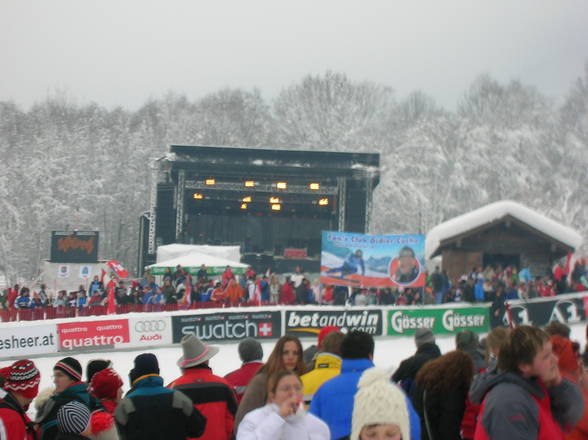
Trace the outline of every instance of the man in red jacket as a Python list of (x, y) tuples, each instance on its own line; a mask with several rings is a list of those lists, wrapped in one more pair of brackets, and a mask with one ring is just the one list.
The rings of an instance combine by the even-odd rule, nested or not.
[(237, 400), (237, 403), (240, 403), (248, 384), (262, 366), (263, 350), (261, 344), (253, 338), (246, 338), (239, 343), (238, 349), (239, 357), (243, 363), (240, 368), (226, 375), (225, 378), (232, 386), (235, 392)]
[(34, 363), (29, 360), (20, 360), (15, 362), (10, 366), (1, 370), (0, 373), (4, 380), (3, 389), (0, 389), (0, 439), (35, 440), (36, 436), (33, 428), (33, 424), (26, 414), (28, 407), (37, 394), (40, 381), (40, 374)]
[(176, 362), (183, 374), (169, 385), (170, 388), (180, 391), (191, 399), (195, 407), (207, 420), (204, 434), (197, 438), (203, 440), (228, 440), (232, 438), (234, 427), (234, 418), (237, 408), (236, 398), (231, 386), (226, 380), (213, 374), (207, 362), (220, 351), (217, 347), (206, 345), (193, 334), (183, 336), (181, 341), (183, 356)]

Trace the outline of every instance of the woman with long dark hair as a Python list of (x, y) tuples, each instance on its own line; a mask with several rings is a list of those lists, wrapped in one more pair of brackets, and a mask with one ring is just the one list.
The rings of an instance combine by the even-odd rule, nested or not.
[(267, 403), (267, 384), (269, 376), (283, 370), (293, 371), (299, 376), (304, 374), (306, 368), (303, 361), (302, 350), (302, 346), (299, 339), (295, 336), (285, 335), (279, 339), (275, 346), (266, 363), (248, 385), (235, 417), (235, 426), (236, 428), (245, 415), (252, 410), (262, 407)]
[(421, 419), (422, 440), (461, 440), (460, 429), (465, 409), (467, 395), (474, 373), (473, 359), (465, 352), (457, 350), (448, 353), (424, 365), (416, 376), (416, 386), (413, 396), (414, 406)]

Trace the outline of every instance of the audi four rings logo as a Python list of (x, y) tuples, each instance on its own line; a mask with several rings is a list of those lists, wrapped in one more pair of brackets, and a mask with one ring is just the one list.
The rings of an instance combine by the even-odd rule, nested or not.
[(134, 327), (135, 331), (140, 332), (138, 333), (159, 332), (165, 330), (166, 324), (164, 320), (147, 320), (145, 321), (140, 321), (136, 322)]

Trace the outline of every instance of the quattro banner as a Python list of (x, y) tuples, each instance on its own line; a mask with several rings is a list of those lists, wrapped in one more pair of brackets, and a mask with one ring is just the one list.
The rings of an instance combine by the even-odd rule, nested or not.
[(127, 319), (113, 319), (111, 320), (89, 321), (61, 323), (57, 324), (57, 329), (59, 337), (59, 351), (74, 350), (93, 349), (97, 347), (115, 348), (117, 346), (130, 343), (129, 323)]
[(324, 284), (360, 287), (424, 287), (425, 280), (424, 265), (424, 249), (425, 239), (424, 235), (371, 235), (365, 234), (322, 231), (321, 267), (320, 282)]
[(172, 316), (172, 327), (173, 343), (179, 343), (183, 336), (189, 334), (194, 334), (204, 341), (238, 341), (244, 338), (249, 337), (260, 339), (273, 339), (281, 337), (281, 311), (269, 311), (267, 312), (220, 313)]
[(444, 308), (398, 309), (388, 310), (387, 318), (388, 326), (387, 334), (397, 336), (415, 335), (414, 334), (418, 328), (429, 328), (436, 334), (448, 334), (457, 333), (466, 329), (480, 333), (489, 331), (489, 312), (487, 307), (465, 307), (461, 308)]
[(383, 334), (383, 318), (382, 311), (377, 309), (364, 309), (342, 310), (340, 311), (315, 309), (313, 310), (286, 310), (286, 333), (298, 336), (311, 336), (316, 337), (322, 328), (326, 326), (334, 326), (338, 327), (343, 331), (360, 330), (375, 336), (379, 336)]
[[(557, 321), (568, 324), (578, 323), (586, 320), (586, 310), (588, 306), (588, 296), (581, 295), (570, 297), (566, 295), (562, 297), (553, 297), (553, 299), (545, 301), (543, 300), (523, 302), (519, 301), (509, 302), (510, 306), (511, 314), (514, 325), (532, 325), (541, 327), (546, 325), (553, 321)], [(507, 327), (509, 324), (506, 311), (502, 318), (501, 323)]]
[(56, 353), (58, 350), (58, 339), (56, 325), (51, 325), (26, 326), (8, 327), (1, 328), (0, 345), (0, 359), (8, 357), (20, 356), (25, 357), (34, 354), (45, 354)]

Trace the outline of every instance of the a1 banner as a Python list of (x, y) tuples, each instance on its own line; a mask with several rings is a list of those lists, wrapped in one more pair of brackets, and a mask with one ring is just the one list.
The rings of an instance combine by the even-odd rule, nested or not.
[[(514, 301), (509, 303), (513, 322), (514, 325), (532, 325), (541, 327), (547, 325), (552, 321), (557, 321), (568, 324), (578, 323), (586, 320), (586, 300), (588, 296), (579, 296), (575, 297), (554, 297), (550, 300), (531, 300), (526, 302), (520, 301)], [(506, 326), (510, 324), (505, 313), (502, 318), (501, 323)]]
[(377, 309), (363, 309), (343, 310), (339, 311), (331, 310), (314, 309), (308, 310), (286, 310), (286, 333), (298, 336), (305, 336), (316, 337), (322, 328), (326, 326), (335, 326), (346, 332), (356, 330), (365, 332), (375, 336), (381, 336), (383, 331), (383, 320), (382, 311)]
[(129, 323), (127, 319), (114, 319), (110, 320), (73, 322), (56, 324), (59, 338), (59, 347), (60, 351), (73, 350), (88, 350), (100, 347), (114, 348), (119, 345), (130, 343)]
[(23, 326), (2, 328), (0, 338), (0, 359), (4, 359), (8, 357), (24, 357), (32, 355), (56, 353), (58, 350), (58, 339), (56, 325), (51, 325)]
[(480, 333), (489, 331), (490, 327), (489, 320), (489, 311), (487, 307), (467, 307), (459, 308), (441, 308), (397, 309), (389, 310), (387, 314), (388, 328), (387, 334), (397, 336), (415, 335), (414, 334), (418, 328), (429, 328), (436, 334), (450, 334), (457, 333), (463, 330), (469, 330)]
[(172, 316), (173, 343), (179, 343), (183, 336), (189, 334), (194, 334), (204, 341), (239, 341), (244, 338), (250, 337), (258, 339), (276, 339), (281, 337), (281, 313), (277, 311), (273, 312), (216, 313), (207, 314)]
[(172, 325), (170, 316), (161, 316), (157, 314), (145, 314), (146, 316), (138, 318), (129, 318), (131, 339), (129, 345), (135, 347), (166, 345), (172, 344)]

